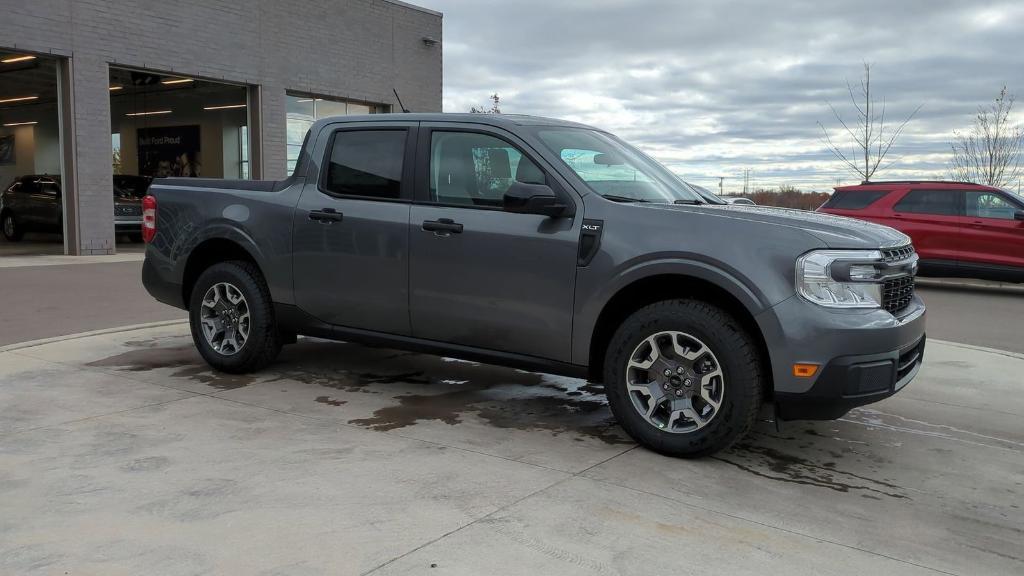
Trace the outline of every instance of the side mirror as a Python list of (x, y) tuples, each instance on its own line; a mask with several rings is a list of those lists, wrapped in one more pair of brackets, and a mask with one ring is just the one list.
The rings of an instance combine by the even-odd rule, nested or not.
[(1014, 219), (1018, 221), (1024, 221), (1024, 210), (1016, 210), (1014, 213)]
[(564, 213), (566, 207), (549, 186), (541, 184), (528, 184), (520, 182), (514, 182), (505, 193), (503, 199), (503, 208), (506, 212), (543, 215), (551, 217), (557, 217)]

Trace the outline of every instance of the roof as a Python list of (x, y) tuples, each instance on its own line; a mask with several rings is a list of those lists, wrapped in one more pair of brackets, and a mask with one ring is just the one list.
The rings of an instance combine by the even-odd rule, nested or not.
[(882, 188), (887, 188), (894, 189), (900, 187), (906, 187), (919, 188), (924, 186), (937, 188), (941, 189), (946, 188), (961, 188), (968, 187), (987, 190), (997, 190), (997, 188), (981, 184), (969, 182), (942, 180), (894, 180), (890, 181), (877, 181), (863, 182), (859, 184), (846, 186), (839, 186), (834, 188), (835, 191), (847, 191), (868, 190)]
[(591, 126), (563, 120), (535, 116), (515, 114), (485, 114), (463, 113), (402, 113), (338, 116), (323, 118), (317, 121), (310, 130), (319, 129), (323, 124), (341, 122), (366, 122), (395, 121), (418, 122), (446, 122), (469, 123), (509, 128), (519, 126), (551, 126), (581, 128), (600, 130)]

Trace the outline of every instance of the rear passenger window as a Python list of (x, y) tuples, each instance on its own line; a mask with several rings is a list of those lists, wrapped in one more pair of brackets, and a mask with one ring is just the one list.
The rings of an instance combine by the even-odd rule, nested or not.
[(401, 195), (401, 184), (407, 131), (403, 130), (369, 130), (365, 131), (338, 131), (334, 136), (323, 188), (328, 192), (340, 195), (388, 199), (398, 199)]
[(856, 210), (865, 208), (888, 194), (891, 190), (873, 190), (871, 191), (838, 191), (833, 194), (828, 202), (822, 207), (827, 208), (850, 210)]
[(894, 207), (895, 212), (915, 213), (954, 216), (959, 215), (958, 203), (960, 192), (949, 190), (912, 190), (903, 197)]

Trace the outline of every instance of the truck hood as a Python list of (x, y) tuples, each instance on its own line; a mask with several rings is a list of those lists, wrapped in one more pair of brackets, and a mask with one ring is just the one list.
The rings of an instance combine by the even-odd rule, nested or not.
[(889, 227), (851, 218), (810, 211), (762, 206), (738, 205), (678, 205), (650, 204), (654, 206), (700, 213), (712, 216), (750, 221), (799, 229), (819, 239), (829, 248), (844, 249), (874, 249), (901, 246), (912, 243), (907, 235)]

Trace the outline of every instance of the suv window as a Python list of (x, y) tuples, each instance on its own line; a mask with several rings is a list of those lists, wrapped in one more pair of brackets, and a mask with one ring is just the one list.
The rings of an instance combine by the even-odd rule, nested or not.
[(513, 182), (536, 184), (546, 184), (544, 172), (517, 148), (506, 141), (493, 136), (478, 133), (433, 131), (431, 137), (430, 176), (430, 200), (438, 203), (473, 206), (501, 207), (505, 193)]
[(60, 186), (58, 182), (50, 178), (40, 178), (37, 182), (41, 192), (48, 195), (59, 196), (60, 192)]
[(829, 208), (851, 210), (859, 210), (867, 207), (888, 194), (892, 190), (872, 190), (868, 191), (837, 191), (833, 193), (831, 197), (822, 207)]
[(1019, 208), (1013, 204), (1006, 198), (999, 194), (994, 192), (980, 191), (970, 191), (966, 193), (966, 215), (971, 217), (1013, 220), (1015, 212)]
[(955, 216), (959, 214), (958, 203), (961, 192), (950, 190), (912, 190), (903, 197), (894, 207), (894, 212), (900, 212)]
[(407, 130), (361, 130), (357, 131), (339, 131), (334, 134), (332, 146), (323, 187), (326, 191), (341, 195), (391, 199), (400, 199), (403, 164), (405, 153)]
[(39, 179), (36, 177), (24, 177), (21, 182), (21, 192), (27, 194), (34, 194), (40, 192)]

